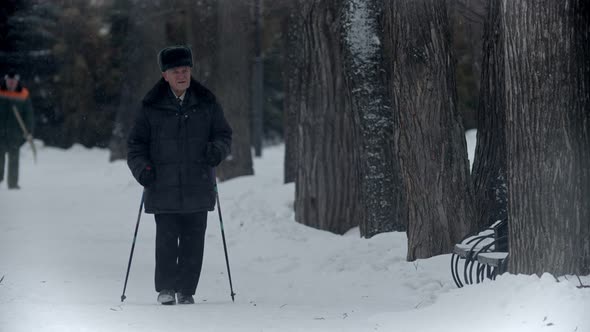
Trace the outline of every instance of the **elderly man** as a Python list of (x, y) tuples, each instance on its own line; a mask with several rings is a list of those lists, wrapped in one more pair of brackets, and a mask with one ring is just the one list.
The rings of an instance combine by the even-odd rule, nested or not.
[(162, 304), (175, 304), (177, 299), (179, 304), (192, 304), (202, 268), (207, 213), (215, 208), (214, 169), (230, 152), (232, 131), (225, 118), (221, 107), (213, 93), (191, 77), (192, 52), (187, 46), (171, 46), (159, 51), (158, 61), (163, 76), (146, 95), (128, 140), (128, 165), (134, 177), (145, 189), (145, 212), (155, 214), (156, 228), (156, 255), (155, 288), (158, 293), (158, 302)]
[[(15, 71), (10, 71), (4, 78), (0, 84), (0, 182), (4, 180), (5, 155), (8, 154), (8, 179), (7, 183), (9, 189), (20, 189), (18, 184), (19, 174), (19, 153), (21, 145), (25, 142), (26, 138), (16, 116), (20, 116), (30, 133), (33, 129), (34, 120), (34, 115), (33, 110), (29, 96), (29, 91), (21, 85), (19, 78)], [(19, 114), (13, 113), (15, 108)]]

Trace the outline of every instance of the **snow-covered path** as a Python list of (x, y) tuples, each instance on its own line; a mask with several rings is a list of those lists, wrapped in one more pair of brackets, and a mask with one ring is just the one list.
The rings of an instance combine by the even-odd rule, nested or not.
[[(577, 282), (555, 282), (552, 277), (504, 276), (496, 282), (456, 290), (448, 272), (449, 256), (445, 255), (411, 263), (405, 261), (406, 249), (405, 235), (400, 233), (381, 234), (369, 240), (359, 238), (357, 228), (342, 236), (309, 228), (294, 222), (293, 207), (294, 186), (282, 184), (282, 146), (265, 149), (263, 158), (255, 160), (256, 176), (239, 178), (220, 184), (221, 203), (236, 301), (231, 301), (217, 212), (210, 212), (202, 277), (195, 297), (196, 305), (159, 306), (153, 284), (155, 224), (152, 215), (142, 215), (125, 301), (122, 305), (120, 299), (141, 193), (123, 161), (108, 163), (108, 151), (76, 146), (66, 151), (50, 148), (40, 149), (38, 165), (33, 165), (30, 152), (25, 146), (22, 150), (20, 191), (8, 191), (4, 182), (0, 186), (0, 279), (0, 331), (158, 331), (183, 328), (206, 331), (492, 331), (496, 322), (506, 320), (504, 326), (515, 331), (538, 331), (541, 327), (554, 331), (590, 331), (590, 322), (584, 315), (590, 308), (590, 289), (575, 289)], [(453, 307), (469, 314), (470, 319), (460, 321)]]

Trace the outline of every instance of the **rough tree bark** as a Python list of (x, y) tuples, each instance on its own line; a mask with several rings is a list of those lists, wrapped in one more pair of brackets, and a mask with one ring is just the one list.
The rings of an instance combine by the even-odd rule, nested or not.
[(223, 108), (225, 115), (233, 130), (232, 154), (217, 168), (217, 176), (222, 180), (230, 179), (235, 177), (254, 174), (251, 150), (251, 132), (250, 128), (252, 71), (251, 62), (254, 57), (254, 47), (252, 16), (253, 12), (253, 1), (218, 0), (217, 8), (219, 12), (218, 29), (218, 59), (214, 90)]
[(504, 75), (504, 52), (500, 29), (500, 3), (496, 0), (490, 0), (484, 30), (484, 36), (481, 87), (478, 120), (477, 142), (472, 172), (474, 187), (475, 218), (479, 229), (484, 229), (498, 220), (507, 219), (506, 155)]
[(348, 0), (344, 2), (343, 33), (343, 46), (347, 89), (351, 92), (354, 118), (360, 131), (359, 142), (355, 145), (362, 160), (360, 164), (361, 182), (361, 203), (365, 218), (360, 221), (361, 236), (368, 238), (383, 232), (394, 231), (406, 231), (404, 215), (401, 179), (394, 141), (393, 116), (390, 97), (387, 91), (387, 79), (384, 73), (383, 49), (381, 40), (381, 25), (379, 19), (382, 15), (382, 2), (377, 0), (366, 1), (360, 0)]
[(353, 145), (358, 141), (351, 110), (350, 97), (343, 84), (343, 64), (340, 50), (342, 0), (309, 0), (302, 3), (302, 13), (305, 18), (303, 38), (304, 65), (302, 68), (301, 83), (304, 88), (302, 100), (303, 101), (298, 123), (298, 135), (295, 217), (298, 222), (317, 228), (341, 234), (356, 226), (362, 218), (362, 211), (358, 205), (360, 189), (358, 167), (359, 158)]
[(408, 261), (450, 252), (454, 244), (475, 227), (472, 216), (472, 206), (466, 143), (461, 119), (456, 107), (455, 79), (452, 59), (449, 21), (447, 15), (447, 2), (439, 0), (404, 0), (386, 3), (385, 45), (391, 57), (391, 64), (388, 72), (393, 83), (394, 113), (398, 120), (400, 135), (399, 144), (401, 172), (403, 177), (408, 209)]
[(509, 202), (509, 222), (510, 259), (509, 270), (514, 273), (537, 274), (548, 272), (558, 275), (590, 273), (590, 137), (589, 119), (590, 99), (590, 4), (584, 0), (544, 1), (515, 1), (503, 0), (501, 4), (503, 37), (505, 54), (507, 167)]

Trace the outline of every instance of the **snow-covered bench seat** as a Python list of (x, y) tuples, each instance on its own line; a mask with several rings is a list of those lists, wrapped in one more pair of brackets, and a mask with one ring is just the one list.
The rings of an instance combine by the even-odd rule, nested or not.
[(506, 219), (495, 223), (490, 227), (478, 233), (467, 236), (459, 243), (454, 246), (451, 258), (451, 271), (454, 282), (458, 287), (462, 287), (466, 284), (478, 283), (482, 281), (486, 278), (493, 279), (499, 274), (505, 272), (507, 259), (507, 239), (506, 233), (507, 223)]

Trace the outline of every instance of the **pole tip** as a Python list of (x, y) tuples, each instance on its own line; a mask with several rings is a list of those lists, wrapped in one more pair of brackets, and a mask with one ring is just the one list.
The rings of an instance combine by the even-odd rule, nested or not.
[(121, 302), (123, 302), (126, 298), (126, 296), (125, 295), (121, 295)]

